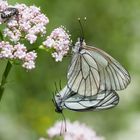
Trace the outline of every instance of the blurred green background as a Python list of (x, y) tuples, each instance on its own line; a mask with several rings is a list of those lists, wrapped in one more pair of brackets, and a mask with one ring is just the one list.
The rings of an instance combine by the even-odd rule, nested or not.
[[(118, 92), (120, 96), (120, 103), (116, 108), (109, 110), (98, 112), (88, 112), (82, 113), (69, 111), (65, 110), (64, 112), (67, 119), (73, 120), (78, 120), (89, 125), (91, 127), (95, 129), (98, 135), (104, 136), (108, 140), (139, 140), (140, 136), (140, 85), (139, 87), (140, 79), (140, 25), (140, 0), (68, 0), (70, 1), (62, 0), (9, 0), (9, 4), (24, 3), (28, 5), (35, 5), (40, 7), (42, 11), (49, 17), (50, 21), (48, 28), (48, 36), (54, 28), (63, 25), (69, 30), (73, 40), (75, 42), (80, 34), (80, 28), (76, 18), (80, 17), (82, 18), (87, 17), (87, 21), (84, 28), (86, 43), (95, 46), (104, 50), (110, 54), (120, 62), (130, 73), (132, 79), (131, 83), (126, 90)], [(0, 140), (37, 140), (41, 136), (46, 136), (46, 129), (53, 125), (55, 121), (62, 120), (62, 116), (54, 112), (54, 106), (51, 100), (53, 91), (55, 90), (54, 82), (58, 83), (61, 79), (63, 87), (66, 83), (66, 75), (67, 69), (70, 59), (70, 57), (63, 58), (63, 62), (56, 63), (52, 57), (45, 52), (41, 51), (38, 52), (37, 65), (36, 69), (30, 72), (27, 72), (19, 66), (14, 66), (8, 78), (8, 81), (4, 95), (0, 104)], [(6, 62), (0, 60), (0, 76), (2, 75)]]

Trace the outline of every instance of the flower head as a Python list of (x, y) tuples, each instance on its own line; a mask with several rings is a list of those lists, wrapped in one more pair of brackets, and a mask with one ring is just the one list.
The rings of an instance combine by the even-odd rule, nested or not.
[(53, 48), (55, 50), (52, 54), (52, 55), (55, 59), (57, 61), (62, 61), (63, 56), (65, 56), (68, 52), (70, 44), (71, 44), (70, 35), (66, 32), (64, 27), (60, 27), (55, 29), (54, 29), (50, 35), (51, 36), (47, 36), (46, 41), (43, 42), (43, 46), (44, 45), (48, 48)]
[(15, 45), (14, 48), (14, 54), (13, 52), (14, 59), (24, 60), (23, 59), (25, 58), (27, 50), (25, 46), (23, 44), (19, 44), (19, 43)]
[[(8, 5), (7, 1), (0, 0), (0, 12), (2, 12), (8, 7)], [(2, 24), (3, 20), (1, 17), (1, 13), (0, 14), (0, 24)]]
[[(37, 57), (37, 53), (34, 51), (28, 51), (27, 47), (23, 44), (20, 42), (27, 41), (31, 44), (35, 43), (39, 36), (43, 37), (46, 33), (46, 27), (49, 22), (49, 20), (47, 16), (41, 12), (40, 8), (39, 8), (35, 6), (28, 6), (24, 4), (17, 4), (13, 6), (9, 5), (8, 5), (7, 1), (0, 1), (0, 14), (1, 12), (0, 19), (0, 24), (6, 24), (5, 28), (3, 30), (3, 37), (6, 38), (7, 42), (3, 41), (0, 42), (0, 59), (8, 59), (13, 61), (17, 60), (21, 62), (23, 67), (29, 70), (34, 69), (35, 67), (35, 61)], [(44, 41), (42, 46), (48, 48), (52, 51), (52, 57), (54, 57), (56, 61), (62, 61), (63, 57), (68, 53), (70, 44), (71, 44), (70, 36), (66, 31), (64, 27), (60, 27), (55, 29), (54, 29), (50, 35), (51, 36), (47, 36), (46, 41)]]
[(19, 43), (15, 45), (12, 45), (8, 42), (1, 41), (0, 44), (0, 59), (7, 59), (11, 60), (15, 61), (13, 60), (18, 60), (22, 62), (22, 67), (26, 68), (28, 70), (34, 69), (35, 67), (35, 61), (37, 57), (37, 55), (35, 51), (33, 51), (27, 52), (27, 50), (26, 46), (23, 45), (25, 44), (21, 44)]
[(40, 8), (39, 8), (35, 6), (27, 6), (24, 4), (17, 4), (13, 7), (16, 8), (18, 11), (18, 15), (14, 16), (8, 20), (7, 19), (6, 25), (7, 23), (7, 28), (5, 28), (4, 33), (4, 35), (10, 39), (11, 41), (16, 42), (20, 41), (20, 39), (24, 37), (27, 40), (32, 44), (37, 40), (37, 37), (41, 35), (41, 36), (45, 35), (46, 31), (46, 26), (49, 22), (48, 16), (47, 18), (42, 12), (41, 14)]
[(26, 54), (23, 61), (23, 65), (22, 66), (27, 69), (30, 70), (35, 68), (35, 60), (37, 57), (37, 53), (34, 52), (36, 51), (32, 51), (27, 53)]
[(11, 46), (9, 42), (5, 42), (3, 41), (1, 42), (0, 43), (0, 58), (2, 59), (6, 59), (7, 58), (12, 59), (13, 57), (13, 53), (14, 49), (12, 45)]
[(0, 12), (1, 12), (7, 8), (8, 8), (8, 4), (7, 1), (1, 0), (0, 1)]
[[(67, 131), (63, 134), (64, 140), (104, 140), (104, 138), (102, 137), (97, 136), (95, 131), (84, 124), (78, 122), (78, 121), (71, 123), (70, 121), (66, 121), (67, 125)], [(60, 135), (60, 132), (62, 125), (63, 122), (61, 121), (59, 122), (57, 122), (53, 127), (48, 130), (47, 131), (49, 137), (52, 138)]]

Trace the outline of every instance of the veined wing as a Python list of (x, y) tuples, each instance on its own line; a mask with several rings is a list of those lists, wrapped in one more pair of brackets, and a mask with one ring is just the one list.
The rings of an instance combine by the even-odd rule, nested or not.
[(87, 111), (102, 110), (112, 108), (116, 106), (119, 102), (119, 98), (118, 94), (114, 91), (103, 91), (93, 96), (85, 97), (82, 96), (78, 94), (76, 94), (70, 97), (63, 101), (63, 106), (68, 109), (76, 111)]
[(130, 82), (130, 77), (127, 71), (123, 68), (121, 64), (108, 54), (105, 52), (97, 48), (88, 46), (83, 46), (80, 51), (74, 54), (72, 58), (71, 64), (69, 67), (67, 78), (68, 78), (68, 87), (72, 89), (71, 90), (81, 95), (86, 96), (90, 96), (95, 95), (99, 92), (103, 90), (110, 90), (108, 91), (116, 90), (120, 90), (125, 89)]
[(125, 89), (130, 82), (130, 76), (129, 74), (121, 64), (116, 60), (108, 54), (102, 50), (91, 46), (86, 46), (87, 54), (89, 50), (89, 52), (91, 55), (93, 59), (95, 59), (98, 65), (99, 69), (100, 79), (101, 77), (100, 84), (100, 89), (103, 90), (121, 90)]
[(90, 60), (88, 60), (90, 56), (86, 55), (87, 56), (85, 60), (85, 55), (84, 55), (80, 53), (75, 53), (72, 58), (71, 65), (69, 67), (67, 78), (68, 78), (68, 82), (67, 84), (70, 89), (71, 87), (71, 90), (81, 95), (86, 96), (91, 96), (97, 94), (99, 90), (100, 78), (98, 67), (98, 66), (94, 59)]

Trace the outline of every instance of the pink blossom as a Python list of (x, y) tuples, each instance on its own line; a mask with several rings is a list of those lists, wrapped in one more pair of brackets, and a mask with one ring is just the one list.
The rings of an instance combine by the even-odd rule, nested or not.
[(21, 35), (21, 33), (18, 29), (14, 28), (13, 29), (13, 30), (8, 29), (10, 28), (5, 28), (4, 31), (4, 35), (5, 37), (9, 37), (11, 41), (16, 42), (20, 39)]
[(32, 34), (28, 34), (24, 37), (31, 42), (29, 43), (32, 44), (36, 41), (37, 37), (36, 35)]
[(32, 51), (27, 53), (26, 54), (23, 61), (23, 65), (22, 66), (27, 69), (30, 70), (35, 68), (35, 60), (37, 57), (37, 53), (34, 52), (36, 51)]
[(56, 62), (61, 61), (62, 61), (63, 57), (63, 54), (55, 52), (53, 54), (52, 52), (52, 57), (54, 57), (56, 61)]
[(24, 21), (20, 23), (20, 29), (24, 32), (28, 32), (31, 27), (31, 23), (28, 21)]
[(35, 67), (35, 61), (37, 57), (37, 55), (35, 51), (33, 51), (27, 52), (27, 50), (26, 46), (23, 45), (25, 44), (21, 44), (19, 43), (15, 45), (10, 45), (10, 43), (8, 42), (1, 41), (0, 44), (0, 59), (9, 59), (13, 61), (16, 60), (18, 60), (22, 62), (22, 67), (26, 68), (28, 70), (34, 69)]
[(13, 55), (15, 59), (23, 60), (26, 56), (27, 49), (26, 48), (23, 44), (18, 44), (14, 46), (14, 51)]
[(34, 52), (36, 51), (31, 51), (27, 53), (26, 54), (26, 55), (24, 59), (24, 61), (34, 61), (37, 57), (37, 53)]
[[(15, 29), (14, 28), (15, 27), (19, 26), (18, 25), (18, 21), (14, 20), (9, 20), (8, 24), (9, 28), (7, 29), (11, 28)], [(16, 30), (18, 29), (15, 28)]]
[[(8, 5), (7, 1), (0, 0), (0, 12), (2, 12), (4, 10), (8, 7)], [(1, 17), (1, 13), (0, 14), (0, 24), (4, 23), (3, 22), (3, 19)]]
[[(63, 133), (63, 136), (64, 140), (104, 140), (104, 138), (102, 137), (97, 136), (95, 131), (84, 124), (80, 123), (77, 121), (76, 121), (72, 123), (70, 121), (66, 121), (67, 131)], [(62, 123), (63, 123), (61, 120), (60, 122), (56, 122), (56, 124), (48, 130), (47, 131), (49, 137), (52, 138), (60, 135), (60, 131), (62, 127)]]
[(37, 40), (38, 36), (43, 36), (46, 32), (46, 26), (49, 22), (48, 16), (47, 18), (42, 12), (41, 14), (40, 8), (39, 8), (35, 6), (27, 6), (24, 4), (17, 4), (13, 7), (16, 8), (17, 8), (19, 12), (18, 17), (17, 19), (17, 16), (13, 16), (13, 17), (6, 21), (7, 27), (4, 31), (4, 36), (9, 38), (11, 41), (16, 42), (20, 41), (21, 37), (24, 38), (30, 42), (30, 44), (32, 44)]
[(12, 54), (14, 49), (12, 45), (9, 44), (9, 42), (5, 42), (3, 41), (1, 42), (0, 43), (0, 50), (1, 58), (12, 58)]
[(52, 39), (49, 35), (46, 40), (46, 41), (43, 42), (44, 45), (50, 48), (55, 45), (55, 43), (54, 39)]
[(22, 67), (26, 68), (28, 70), (34, 69), (35, 67), (35, 62), (33, 61), (26, 61), (28, 62), (25, 61), (22, 65)]
[(0, 58), (5, 58), (3, 59), (7, 58), (12, 59), (13, 57), (13, 53), (14, 49), (12, 45), (9, 44), (9, 42), (5, 42), (4, 41), (0, 42)]
[(46, 40), (43, 42), (43, 46), (44, 45), (48, 48), (53, 48), (55, 50), (52, 54), (52, 55), (55, 59), (57, 61), (62, 61), (62, 58), (68, 53), (70, 44), (71, 44), (70, 35), (66, 32), (64, 27), (61, 27), (54, 29), (50, 35), (51, 36), (47, 36)]
[(8, 7), (8, 5), (7, 1), (1, 0), (0, 1), (0, 12), (4, 10)]

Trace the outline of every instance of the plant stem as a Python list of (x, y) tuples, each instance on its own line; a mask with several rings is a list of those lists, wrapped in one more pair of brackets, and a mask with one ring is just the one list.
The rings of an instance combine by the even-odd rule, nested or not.
[(2, 78), (0, 86), (0, 102), (5, 89), (4, 87), (7, 81), (6, 81), (9, 73), (12, 67), (12, 63), (11, 65), (10, 61), (8, 61), (6, 67), (2, 76)]
[(3, 41), (4, 40), (1, 30), (0, 33), (0, 39)]

